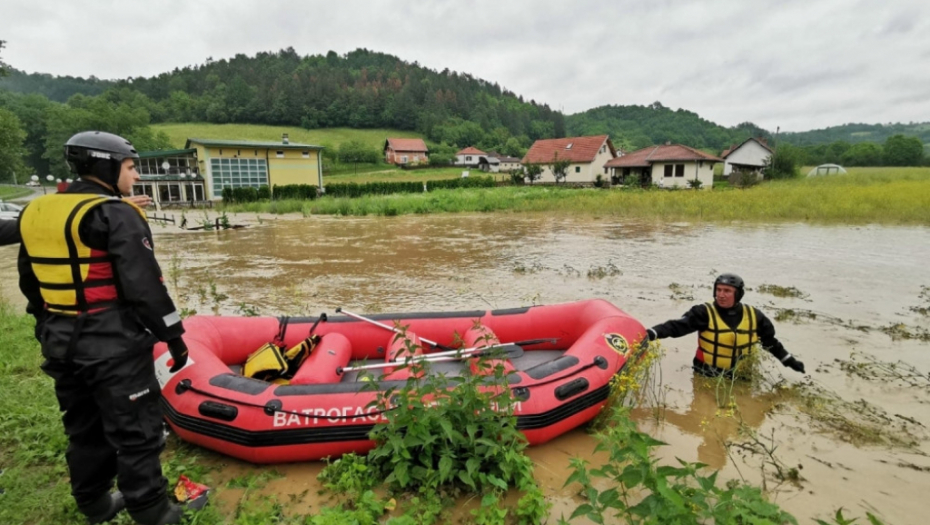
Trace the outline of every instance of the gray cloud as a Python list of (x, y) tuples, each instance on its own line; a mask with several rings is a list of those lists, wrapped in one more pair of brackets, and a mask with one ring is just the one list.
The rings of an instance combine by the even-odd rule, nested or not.
[(726, 126), (750, 120), (767, 128), (798, 131), (848, 122), (930, 121), (930, 68), (923, 67), (930, 54), (930, 4), (913, 0), (797, 0), (773, 2), (734, 0), (598, 0), (474, 1), (436, 0), (429, 2), (344, 0), (340, 2), (253, 0), (145, 1), (137, 0), (80, 2), (0, 0), (0, 38), (9, 41), (2, 58), (19, 69), (65, 75), (117, 78), (149, 76), (215, 59), (292, 47), (300, 54), (344, 53), (360, 47), (391, 54), (433, 69), (466, 72), (541, 103), (572, 113), (607, 104), (648, 104), (658, 99), (668, 107), (687, 109)]

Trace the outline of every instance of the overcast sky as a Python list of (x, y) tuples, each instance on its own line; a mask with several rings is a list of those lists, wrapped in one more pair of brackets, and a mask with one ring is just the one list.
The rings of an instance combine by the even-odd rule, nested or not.
[(930, 121), (930, 0), (698, 0), (505, 0), (489, 1), (435, 0), (335, 0), (324, 2), (305, 0), (147, 0), (0, 0), (0, 39), (8, 42), (0, 58), (23, 71), (111, 79), (151, 75), (215, 59), (292, 47), (301, 55), (347, 52), (362, 46), (437, 70), (447, 68), (499, 83), (502, 87), (570, 114), (605, 105), (649, 104), (658, 100), (667, 107), (688, 109), (709, 120), (729, 127), (748, 120), (772, 131), (801, 131), (852, 122), (876, 123)]

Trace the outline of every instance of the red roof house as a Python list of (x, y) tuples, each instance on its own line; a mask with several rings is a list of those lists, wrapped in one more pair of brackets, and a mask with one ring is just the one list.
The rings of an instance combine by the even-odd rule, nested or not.
[(521, 161), (524, 166), (528, 164), (539, 164), (543, 166), (543, 172), (540, 180), (546, 182), (555, 182), (551, 169), (552, 163), (556, 160), (568, 160), (570, 164), (567, 171), (566, 182), (580, 182), (585, 183), (594, 182), (597, 175), (603, 173), (604, 164), (617, 156), (617, 152), (607, 134), (598, 136), (574, 137), (536, 140)]
[(383, 150), (386, 162), (397, 165), (427, 163), (428, 161), (428, 149), (423, 140), (418, 138), (387, 138)]

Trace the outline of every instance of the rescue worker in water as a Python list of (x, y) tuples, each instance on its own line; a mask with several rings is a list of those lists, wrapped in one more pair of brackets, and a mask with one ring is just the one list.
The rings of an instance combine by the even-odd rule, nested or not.
[(647, 330), (648, 340), (682, 336), (698, 331), (698, 348), (693, 363), (694, 370), (703, 375), (711, 377), (731, 375), (740, 358), (744, 356), (758, 343), (785, 366), (801, 373), (806, 373), (803, 362), (792, 356), (776, 338), (773, 324), (760, 310), (740, 302), (744, 294), (744, 282), (738, 275), (726, 273), (717, 277), (714, 283), (714, 302), (694, 306), (680, 318), (667, 321)]
[[(155, 341), (166, 341), (173, 360), (172, 373), (188, 362), (183, 325), (165, 285), (153, 251), (152, 235), (141, 209), (118, 196), (129, 194), (138, 177), (134, 162), (139, 157), (129, 140), (107, 133), (91, 131), (75, 134), (65, 145), (65, 157), (72, 172), (80, 178), (64, 192), (37, 198), (25, 207), (18, 221), (22, 243), (19, 255), (20, 288), (30, 304), (26, 309), (36, 317), (36, 335), (45, 359), (41, 369), (53, 378), (69, 444), (66, 454), (73, 496), (79, 509), (92, 524), (111, 520), (124, 506), (135, 521), (144, 525), (167, 525), (181, 522), (183, 509), (169, 500), (159, 458), (164, 439), (159, 383), (156, 378), (152, 351)], [(110, 493), (115, 477), (119, 490)]]

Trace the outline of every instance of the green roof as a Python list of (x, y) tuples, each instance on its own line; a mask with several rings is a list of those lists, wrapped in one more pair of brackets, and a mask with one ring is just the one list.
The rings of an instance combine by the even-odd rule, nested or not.
[(196, 148), (192, 148), (188, 149), (162, 150), (139, 152), (139, 158), (153, 158), (175, 156), (184, 156), (192, 154), (196, 152)]
[(277, 149), (312, 149), (323, 150), (323, 146), (295, 143), (284, 144), (283, 142), (264, 142), (252, 141), (188, 138), (185, 147), (190, 147), (192, 143), (197, 143), (205, 146), (224, 147), (260, 148)]

